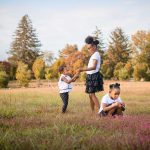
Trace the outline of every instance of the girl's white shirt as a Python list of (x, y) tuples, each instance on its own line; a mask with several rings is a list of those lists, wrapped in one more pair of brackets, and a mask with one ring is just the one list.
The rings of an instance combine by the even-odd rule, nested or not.
[(71, 78), (71, 77), (67, 75), (61, 74), (61, 75), (58, 82), (59, 92), (59, 93), (63, 93), (70, 92), (72, 89), (72, 84), (71, 83), (69, 84), (61, 80), (63, 76), (64, 77), (68, 80), (70, 80)]
[(88, 65), (88, 69), (89, 68), (93, 66), (93, 60), (97, 60), (97, 65), (95, 70), (87, 71), (85, 72), (88, 74), (93, 74), (99, 71), (101, 63), (101, 58), (99, 52), (95, 51), (97, 52), (94, 52), (94, 53), (90, 58)]
[(101, 105), (99, 110), (99, 114), (103, 109), (102, 104), (104, 103), (108, 105), (109, 105), (115, 102), (122, 102), (121, 98), (119, 96), (118, 98), (114, 100), (110, 97), (108, 93), (105, 95), (104, 95), (101, 101)]

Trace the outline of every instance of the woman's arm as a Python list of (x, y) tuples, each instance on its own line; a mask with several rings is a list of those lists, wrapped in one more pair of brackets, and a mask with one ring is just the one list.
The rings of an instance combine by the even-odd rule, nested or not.
[(97, 60), (95, 58), (93, 61), (93, 66), (88, 68), (87, 67), (85, 68), (81, 68), (76, 71), (79, 73), (84, 71), (88, 71), (95, 70), (97, 65)]

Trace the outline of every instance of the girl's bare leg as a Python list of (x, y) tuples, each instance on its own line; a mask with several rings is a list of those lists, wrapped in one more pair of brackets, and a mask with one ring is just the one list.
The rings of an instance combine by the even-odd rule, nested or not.
[(121, 108), (118, 108), (117, 111), (117, 115), (119, 115), (123, 116), (123, 113)]
[(108, 110), (108, 116), (113, 116), (111, 115), (115, 112), (116, 108), (112, 108), (109, 112)]
[(92, 112), (94, 112), (94, 109), (95, 105), (92, 99), (92, 97), (89, 93), (90, 103), (90, 104)]

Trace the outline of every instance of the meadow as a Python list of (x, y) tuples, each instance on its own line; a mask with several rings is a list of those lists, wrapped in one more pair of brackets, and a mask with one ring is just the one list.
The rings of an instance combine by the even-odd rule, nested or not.
[[(76, 84), (70, 94), (68, 110), (66, 114), (61, 114), (61, 110), (62, 102), (59, 96), (57, 86), (34, 88), (15, 88), (1, 89), (0, 92), (0, 150), (44, 150), (72, 150), (76, 149), (81, 150), (150, 150), (150, 82), (121, 82), (121, 96), (126, 105), (126, 110), (122, 118), (99, 118), (96, 112), (92, 114), (90, 107), (88, 95), (84, 93), (84, 84)], [(106, 91), (97, 93), (100, 102), (102, 96), (108, 91), (108, 85), (113, 81), (105, 81), (104, 87)]]

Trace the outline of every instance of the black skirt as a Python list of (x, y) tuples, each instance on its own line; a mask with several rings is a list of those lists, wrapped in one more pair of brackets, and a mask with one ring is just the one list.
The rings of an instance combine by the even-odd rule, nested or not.
[(103, 75), (99, 72), (92, 74), (87, 74), (86, 79), (86, 88), (85, 92), (88, 93), (93, 93), (97, 92), (102, 91), (104, 90), (103, 85), (104, 84), (103, 79)]

